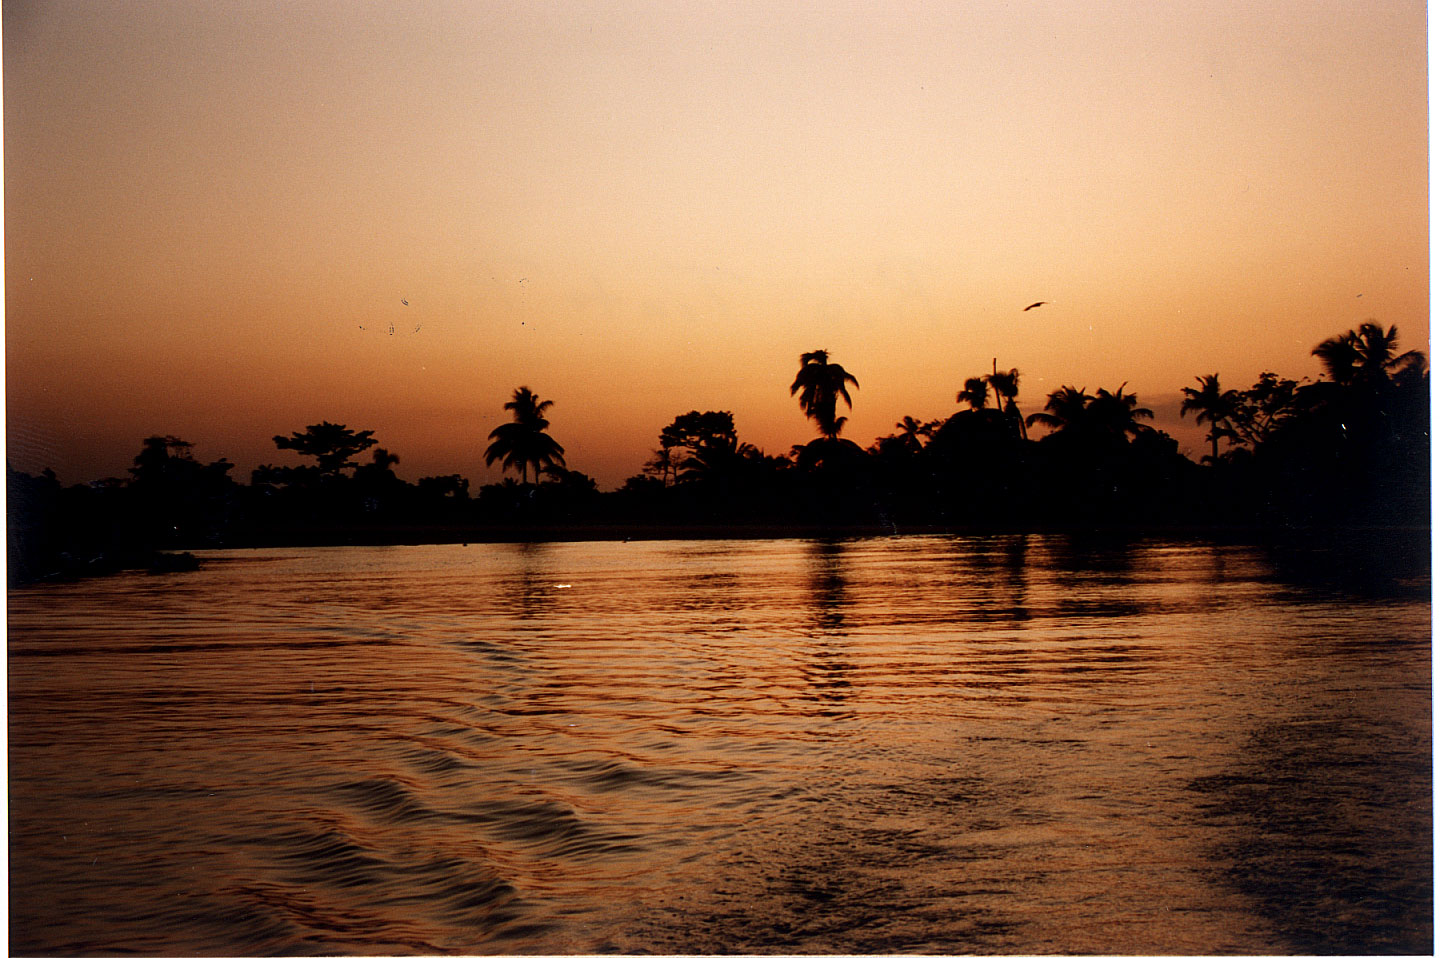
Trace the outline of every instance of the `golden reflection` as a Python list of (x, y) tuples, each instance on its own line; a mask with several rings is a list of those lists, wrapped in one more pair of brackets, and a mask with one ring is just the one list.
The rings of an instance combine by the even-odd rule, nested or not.
[(551, 608), (555, 599), (556, 585), (552, 570), (553, 544), (546, 542), (522, 542), (499, 545), (510, 552), (509, 558), (515, 565), (513, 577), (503, 577), (499, 583), (501, 606), (510, 610), (519, 618), (526, 621), (540, 618)]
[(1012, 621), (1019, 627), (1032, 616), (1027, 606), (1028, 588), (1027, 562), (1029, 557), (1029, 536), (1021, 534), (990, 537), (960, 537), (952, 540), (949, 561), (954, 571), (955, 582), (967, 591), (970, 609), (966, 617), (981, 621)]
[[(1118, 921), (1131, 951), (1149, 953), (1423, 953), (1431, 941), (1429, 600), (1312, 594), (1302, 605), (1259, 548), (1226, 547), (1222, 578), (1209, 548), (1143, 542), (1116, 556), (1048, 536), (1008, 539), (889, 538), (691, 545), (586, 543), (220, 554), (197, 576), (115, 577), (10, 593), (12, 939), (18, 953), (723, 953), (1091, 953), (1113, 948)], [(1126, 619), (1069, 613), (1059, 598), (1078, 588), (1091, 605), (1131, 592), (1139, 613)], [(404, 585), (381, 615), (368, 603), (382, 574)], [(701, 604), (717, 589), (736, 610), (729, 623)], [(1173, 600), (1207, 588), (1223, 597), (1211, 610)], [(1024, 605), (1029, 620), (985, 619), (1003, 603)], [(310, 602), (307, 584), (327, 581), (326, 603)]]
[(844, 540), (822, 539), (811, 543), (808, 558), (810, 577), (810, 587), (817, 628), (823, 632), (836, 633), (843, 631), (845, 624), (846, 593), (848, 584), (844, 562), (848, 544)]
[(1066, 617), (1124, 618), (1139, 614), (1141, 606), (1137, 598), (1136, 542), (1128, 537), (1079, 533), (1050, 538), (1049, 559), (1055, 570), (1057, 610)]
[(807, 558), (813, 627), (813, 639), (805, 646), (811, 660), (803, 666), (804, 678), (816, 691), (815, 698), (838, 704), (846, 699), (851, 685), (849, 676), (855, 669), (844, 641), (847, 631), (846, 610), (850, 603), (848, 593), (850, 586), (846, 557), (852, 543), (838, 539), (820, 539), (809, 543)]

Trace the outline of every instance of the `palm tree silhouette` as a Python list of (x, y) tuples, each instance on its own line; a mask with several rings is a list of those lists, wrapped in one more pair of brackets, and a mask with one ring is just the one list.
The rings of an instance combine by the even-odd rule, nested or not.
[(848, 408), (852, 406), (851, 398), (846, 387), (847, 383), (858, 387), (858, 381), (840, 365), (829, 362), (827, 351), (822, 349), (800, 355), (800, 369), (790, 388), (791, 395), (800, 392), (799, 403), (807, 418), (814, 420), (823, 437), (832, 440), (836, 438), (846, 422), (846, 417), (836, 417), (837, 399), (844, 398)]
[(1151, 428), (1138, 422), (1139, 419), (1153, 419), (1153, 413), (1150, 409), (1138, 406), (1137, 394), (1124, 392), (1125, 382), (1113, 393), (1103, 388), (1099, 389), (1085, 409), (1087, 418), (1099, 433), (1114, 437), (1134, 437)]
[(670, 477), (676, 473), (679, 459), (675, 452), (675, 447), (662, 443), (661, 448), (654, 451), (651, 459), (641, 468), (644, 474), (658, 477), (663, 486), (668, 485)]
[(1067, 385), (1048, 393), (1043, 412), (1032, 414), (1025, 419), (1027, 426), (1039, 423), (1048, 427), (1055, 433), (1077, 430), (1085, 421), (1085, 410), (1093, 398), (1082, 388), (1078, 390)]
[(1092, 397), (1085, 390), (1064, 386), (1048, 394), (1045, 411), (1025, 417), (1028, 424), (1040, 423), (1049, 427), (1053, 433), (1082, 438), (1090, 442), (1122, 442), (1150, 429), (1137, 420), (1154, 418), (1149, 408), (1139, 407), (1136, 394), (1124, 392), (1124, 383), (1114, 392), (1102, 388)]
[(1319, 357), (1329, 377), (1339, 385), (1365, 386), (1378, 389), (1390, 381), (1392, 374), (1402, 373), (1425, 364), (1425, 355), (1414, 349), (1396, 356), (1398, 329), (1393, 325), (1386, 330), (1376, 323), (1367, 321), (1354, 330), (1327, 339), (1312, 349), (1312, 355)]
[(983, 377), (972, 377), (965, 380), (964, 386), (961, 391), (957, 393), (956, 403), (962, 402), (967, 403), (972, 411), (979, 411), (985, 408), (988, 401), (988, 387), (986, 381)]
[(504, 404), (503, 408), (511, 412), (513, 421), (496, 427), (489, 435), (491, 442), (485, 453), (486, 466), (493, 464), (497, 459), (502, 460), (502, 470), (514, 468), (521, 472), (521, 483), (528, 482), (528, 468), (533, 465), (537, 479), (547, 467), (565, 465), (563, 447), (543, 431), (550, 425), (544, 414), (553, 404), (552, 400), (541, 401), (528, 387), (522, 386), (514, 391), (512, 400)]
[(1017, 431), (1021, 439), (1026, 439), (1025, 422), (1015, 401), (1018, 395), (1019, 379), (1019, 371), (1015, 368), (1005, 371), (998, 371), (992, 359), (992, 374), (985, 377), (986, 382), (995, 390), (997, 405), (1001, 407), (1006, 419), (1016, 424)]
[(1327, 374), (1334, 382), (1344, 385), (1349, 383), (1354, 378), (1356, 353), (1353, 342), (1354, 330), (1325, 339), (1312, 350), (1312, 355), (1319, 357)]
[(896, 432), (887, 436), (877, 437), (867, 452), (894, 461), (915, 457), (922, 452), (928, 440), (932, 437), (939, 422), (923, 422), (907, 415), (895, 424)]
[(1194, 412), (1196, 423), (1211, 423), (1206, 437), (1213, 447), (1209, 458), (1213, 466), (1219, 464), (1218, 442), (1221, 437), (1233, 440), (1238, 438), (1235, 421), (1240, 409), (1241, 395), (1235, 390), (1221, 390), (1217, 373), (1195, 378), (1201, 388), (1182, 387), (1183, 400), (1180, 407), (1180, 414), (1183, 419), (1187, 413)]
[(902, 444), (908, 451), (917, 452), (923, 447), (922, 436), (928, 439), (933, 433), (933, 424), (919, 421), (906, 414), (896, 425)]

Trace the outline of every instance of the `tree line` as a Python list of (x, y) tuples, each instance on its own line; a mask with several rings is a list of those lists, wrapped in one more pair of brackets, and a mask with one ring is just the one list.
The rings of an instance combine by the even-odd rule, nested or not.
[(563, 447), (550, 433), (552, 403), (522, 385), (503, 406), (511, 418), (490, 432), (484, 462), (501, 464), (503, 480), (475, 489), (458, 473), (405, 482), (392, 469), (399, 461), (372, 433), (325, 421), (273, 439), (276, 449), (297, 452), (301, 465), (261, 465), (241, 484), (227, 459), (201, 464), (183, 438), (156, 435), (144, 439), (127, 477), (63, 487), (50, 469), (35, 477), (7, 467), (11, 581), (167, 562), (157, 550), (262, 544), (453, 540), (492, 537), (800, 531), (1007, 530), (1115, 527), (1313, 527), (1429, 523), (1429, 371), (1423, 353), (1397, 351), (1398, 330), (1367, 323), (1316, 345), (1322, 378), (1295, 382), (1265, 371), (1249, 388), (1225, 388), (1213, 373), (1180, 390), (1180, 413), (1205, 426), (1208, 451), (1198, 463), (1184, 456), (1131, 391), (1062, 386), (1046, 395), (1042, 411), (1023, 417), (1019, 410), (1020, 370), (999, 368), (964, 379), (953, 416), (923, 421), (907, 415), (866, 448), (841, 436), (860, 380), (821, 349), (802, 354), (790, 392), (819, 437), (774, 456), (739, 438), (731, 412), (691, 410), (661, 428), (652, 456), (616, 492), (600, 493), (593, 478), (567, 468)]

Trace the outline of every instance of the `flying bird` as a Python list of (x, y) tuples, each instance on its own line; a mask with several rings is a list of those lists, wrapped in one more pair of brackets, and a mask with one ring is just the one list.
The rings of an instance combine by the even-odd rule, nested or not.
[(402, 301), (402, 305), (409, 306), (408, 299), (406, 299), (402, 298), (401, 303)]
[(1024, 308), (1022, 311), (1028, 311), (1035, 308), (1043, 305), (1047, 305), (1050, 301), (1040, 301), (1032, 304)]

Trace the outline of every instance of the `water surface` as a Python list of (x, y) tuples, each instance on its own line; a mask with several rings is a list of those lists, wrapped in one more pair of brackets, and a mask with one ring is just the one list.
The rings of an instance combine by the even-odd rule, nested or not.
[(1293, 575), (1250, 546), (1022, 537), (518, 544), (212, 552), (199, 572), (128, 576), (12, 591), (9, 597), (10, 935), (16, 953), (825, 952), (1430, 953), (1432, 930), (1429, 579), (1363, 595)]

